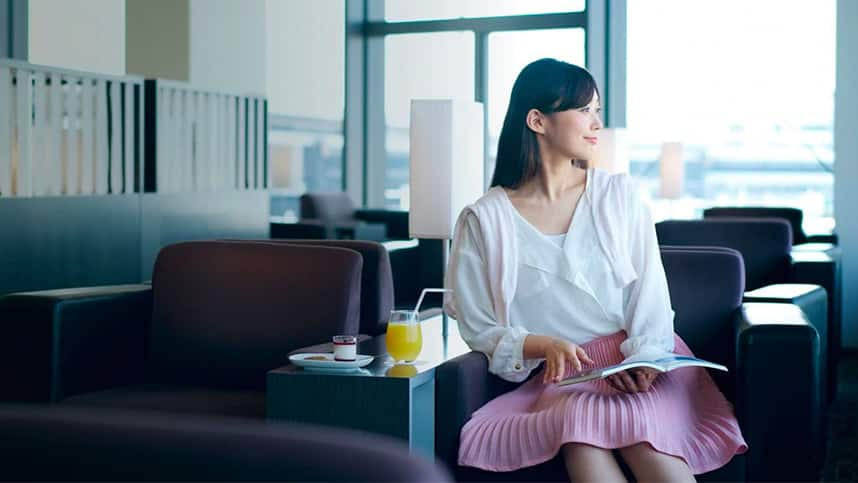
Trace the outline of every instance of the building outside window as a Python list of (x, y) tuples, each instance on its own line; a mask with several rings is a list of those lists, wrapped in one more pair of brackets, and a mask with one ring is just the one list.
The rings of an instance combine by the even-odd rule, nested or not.
[[(835, 72), (835, 0), (715, 0), (629, 0), (627, 6), (627, 119), (632, 171), (654, 199), (657, 219), (669, 216), (697, 217), (704, 207), (715, 205), (752, 205), (795, 206), (805, 211), (806, 231), (819, 232), (833, 228), (833, 123)], [(664, 204), (658, 203), (660, 144), (668, 140), (684, 144), (684, 201)]]
[[(656, 217), (698, 216), (704, 207), (714, 205), (783, 205), (803, 208), (809, 232), (830, 229), (833, 223), (833, 120), (835, 0), (627, 0), (626, 120), (631, 157), (630, 170), (653, 199)], [(525, 64), (540, 57), (551, 57), (581, 65), (586, 65), (585, 1), (444, 0), (429, 2), (385, 0), (382, 17), (366, 35), (383, 41), (384, 100), (365, 101), (367, 110), (383, 109), (384, 139), (364, 141), (381, 143), (384, 160), (365, 160), (367, 173), (382, 169), (383, 188), (366, 195), (369, 205), (408, 210), (408, 133), (411, 98), (462, 98), (483, 101), (486, 111), (486, 171), (491, 176), (499, 133), (514, 78)], [(287, 2), (268, 0), (268, 78), (272, 183), (272, 215), (298, 217), (298, 198), (304, 191), (344, 190), (343, 147), (345, 1)], [(659, 200), (659, 153), (662, 142), (681, 141), (684, 154), (684, 200), (665, 203)]]
[(315, 0), (311, 2), (300, 1), (266, 0), (266, 61), (267, 73), (266, 80), (269, 103), (269, 144), (271, 179), (271, 215), (293, 222), (299, 218), (299, 196), (308, 191), (343, 191), (343, 118), (345, 102), (345, 0)]

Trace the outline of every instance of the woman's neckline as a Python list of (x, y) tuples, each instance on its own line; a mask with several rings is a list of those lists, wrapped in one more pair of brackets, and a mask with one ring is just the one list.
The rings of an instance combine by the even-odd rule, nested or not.
[(587, 168), (585, 172), (584, 189), (580, 195), (568, 227), (566, 231), (561, 233), (545, 233), (540, 230), (522, 215), (512, 202), (506, 189), (502, 187), (500, 187), (505, 199), (515, 215), (527, 224), (532, 229), (537, 233), (545, 237), (553, 237), (566, 236), (571, 232), (572, 228), (575, 224), (575, 220), (578, 209), (584, 199), (588, 199), (587, 196), (591, 182), (592, 168)]

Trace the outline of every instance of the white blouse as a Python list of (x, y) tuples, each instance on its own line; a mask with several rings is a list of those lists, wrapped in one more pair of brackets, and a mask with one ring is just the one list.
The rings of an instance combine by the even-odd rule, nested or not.
[[(566, 235), (545, 235), (524, 219), (510, 203), (516, 241), (518, 245), (517, 284), (510, 306), (508, 327), (498, 324), (494, 313), (488, 274), (485, 245), (477, 216), (472, 212), (467, 214), (461, 232), (456, 234), (457, 250), (451, 260), (448, 283), (454, 289), (460, 334), (472, 349), (485, 353), (489, 359), (489, 371), (514, 382), (524, 380), (543, 359), (524, 360), (523, 355), (524, 340), (530, 333), (563, 338), (579, 345), (624, 329), (630, 336), (641, 335), (636, 343), (626, 347), (624, 353), (628, 357), (653, 357), (672, 350), (672, 311), (667, 303), (667, 314), (630, 327), (633, 316), (627, 311), (636, 309), (629, 302), (633, 291), (641, 292), (639, 284), (653, 278), (644, 276), (625, 287), (617, 287), (610, 264), (600, 249), (591, 207), (591, 183), (587, 182)], [(646, 240), (648, 256), (659, 257), (654, 230), (647, 215), (643, 223), (650, 223), (651, 240)], [(662, 268), (660, 274), (664, 287), (655, 291), (655, 296), (668, 297)]]

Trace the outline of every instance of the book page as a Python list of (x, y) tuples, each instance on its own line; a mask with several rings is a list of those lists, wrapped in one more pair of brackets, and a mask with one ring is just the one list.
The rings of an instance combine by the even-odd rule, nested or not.
[(593, 369), (573, 375), (557, 383), (559, 385), (567, 385), (605, 377), (627, 370), (640, 367), (648, 367), (661, 372), (665, 372), (684, 367), (704, 367), (726, 371), (728, 370), (725, 366), (690, 356), (677, 355), (673, 356), (659, 358), (652, 361), (638, 361), (622, 363), (597, 369)]
[(661, 358), (655, 361), (661, 365), (667, 370), (671, 370), (683, 367), (690, 367), (695, 366), (704, 367), (727, 371), (726, 367), (722, 365), (697, 358), (689, 356), (672, 356), (674, 357)]

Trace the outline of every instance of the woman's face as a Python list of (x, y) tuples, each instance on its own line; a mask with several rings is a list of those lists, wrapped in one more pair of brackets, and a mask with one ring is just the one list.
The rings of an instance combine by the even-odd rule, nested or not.
[(599, 132), (603, 126), (601, 118), (601, 106), (598, 94), (594, 94), (590, 102), (585, 106), (552, 113), (545, 116), (544, 137), (546, 146), (552, 153), (569, 159), (588, 160), (592, 158), (598, 143)]

